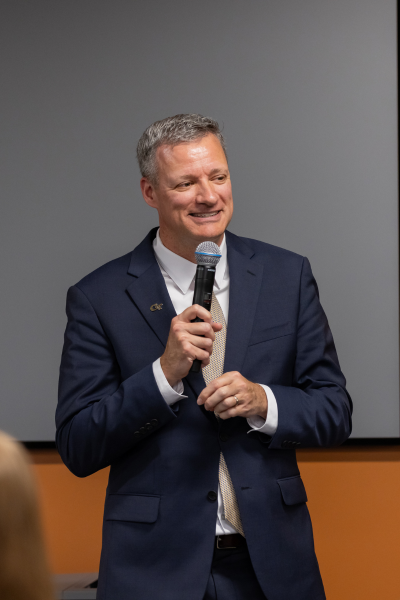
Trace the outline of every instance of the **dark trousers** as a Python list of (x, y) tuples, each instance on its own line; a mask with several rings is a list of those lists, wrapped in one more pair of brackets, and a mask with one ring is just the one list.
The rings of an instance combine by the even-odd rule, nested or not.
[(215, 549), (213, 559), (212, 566), (207, 586), (205, 595), (203, 600), (266, 600), (266, 596), (262, 592), (253, 569), (247, 547), (232, 549)]

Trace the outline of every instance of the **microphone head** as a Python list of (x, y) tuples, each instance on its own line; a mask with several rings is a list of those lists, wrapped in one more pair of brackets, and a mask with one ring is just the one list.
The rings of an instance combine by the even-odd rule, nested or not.
[(218, 245), (210, 241), (206, 241), (199, 244), (195, 252), (195, 259), (198, 265), (217, 265), (222, 255), (220, 249)]

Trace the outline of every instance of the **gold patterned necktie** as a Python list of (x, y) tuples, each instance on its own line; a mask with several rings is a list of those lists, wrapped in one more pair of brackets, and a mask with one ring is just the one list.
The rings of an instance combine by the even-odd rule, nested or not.
[[(207, 386), (213, 380), (223, 374), (226, 338), (226, 322), (220, 305), (213, 291), (212, 295), (211, 314), (214, 321), (223, 324), (221, 331), (215, 333), (215, 340), (213, 344), (213, 351), (208, 365), (201, 370)], [(224, 507), (225, 519), (231, 523), (243, 537), (245, 537), (236, 496), (235, 492), (224, 457), (222, 452), (220, 453), (219, 474), (219, 480)]]

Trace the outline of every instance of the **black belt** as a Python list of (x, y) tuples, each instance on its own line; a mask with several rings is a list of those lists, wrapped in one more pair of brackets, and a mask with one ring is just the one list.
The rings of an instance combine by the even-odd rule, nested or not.
[(215, 549), (233, 549), (241, 547), (246, 546), (246, 541), (244, 537), (240, 534), (230, 534), (226, 535), (215, 536)]

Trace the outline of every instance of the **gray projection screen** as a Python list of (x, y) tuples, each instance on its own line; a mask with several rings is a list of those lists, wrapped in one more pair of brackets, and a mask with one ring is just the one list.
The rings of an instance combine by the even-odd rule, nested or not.
[(399, 438), (397, 49), (396, 0), (222, 0), (218, 2), (88, 0), (84, 2), (20, 1), (2, 2), (0, 23), (1, 65), (1, 246), (0, 427), (26, 442), (53, 441), (58, 372), (65, 325), (65, 298), (68, 287), (101, 264), (133, 249), (158, 219), (141, 198), (134, 148), (143, 129), (154, 120), (181, 112), (197, 112), (212, 116), (225, 125), (236, 210), (230, 231), (287, 248), (310, 258), (355, 406), (353, 438)]

